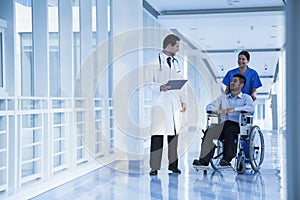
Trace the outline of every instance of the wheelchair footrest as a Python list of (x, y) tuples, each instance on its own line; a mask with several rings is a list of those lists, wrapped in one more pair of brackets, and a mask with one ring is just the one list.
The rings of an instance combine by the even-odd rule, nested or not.
[(208, 170), (211, 168), (208, 166), (200, 165), (202, 166), (197, 165), (193, 165), (193, 167), (197, 170)]

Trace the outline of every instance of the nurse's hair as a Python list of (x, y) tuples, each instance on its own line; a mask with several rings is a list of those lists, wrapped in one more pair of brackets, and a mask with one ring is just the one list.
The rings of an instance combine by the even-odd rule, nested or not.
[(163, 41), (163, 46), (164, 50), (168, 45), (169, 44), (171, 44), (173, 46), (175, 45), (177, 41), (180, 41), (180, 39), (177, 35), (173, 34), (170, 34), (166, 36)]
[(248, 61), (250, 61), (250, 55), (248, 51), (241, 51), (238, 55), (238, 56), (243, 55), (247, 58)]
[(245, 85), (242, 87), (245, 87), (246, 83), (246, 79), (244, 75), (240, 74), (236, 74), (232, 77), (238, 77), (241, 84), (242, 83)]

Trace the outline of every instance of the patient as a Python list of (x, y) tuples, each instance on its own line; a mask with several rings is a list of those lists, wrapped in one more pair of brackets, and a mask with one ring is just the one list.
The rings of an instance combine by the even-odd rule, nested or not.
[(240, 130), (239, 125), (239, 115), (241, 111), (250, 112), (254, 112), (254, 104), (252, 98), (247, 94), (240, 92), (246, 83), (246, 79), (243, 75), (239, 74), (235, 74), (232, 79), (230, 85), (231, 93), (219, 97), (215, 100), (206, 106), (206, 110), (218, 113), (221, 117), (221, 123), (217, 125), (211, 127), (205, 131), (204, 137), (201, 145), (201, 149), (200, 158), (193, 161), (193, 165), (198, 166), (208, 166), (211, 159), (214, 153), (214, 146), (213, 139), (224, 139), (224, 153), (223, 157), (220, 162), (220, 166), (231, 166), (230, 161), (235, 157), (236, 153), (236, 145), (235, 141)]

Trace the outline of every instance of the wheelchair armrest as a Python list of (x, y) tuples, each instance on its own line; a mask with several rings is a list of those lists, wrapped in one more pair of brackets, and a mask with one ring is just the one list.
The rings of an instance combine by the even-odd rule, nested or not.
[(240, 113), (246, 116), (247, 115), (253, 115), (253, 113), (251, 112), (245, 111), (241, 111)]

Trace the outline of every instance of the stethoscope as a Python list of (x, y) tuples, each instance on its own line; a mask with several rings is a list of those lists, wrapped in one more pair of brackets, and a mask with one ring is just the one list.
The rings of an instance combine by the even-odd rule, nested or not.
[[(181, 70), (177, 70), (177, 67), (175, 67), (174, 62), (175, 60), (178, 67), (179, 68), (179, 63), (177, 59), (172, 56), (172, 62), (175, 69), (175, 71), (176, 69), (178, 74), (180, 71)], [(161, 56), (159, 52), (159, 56), (158, 54), (160, 69), (158, 70), (162, 71), (162, 65)]]

